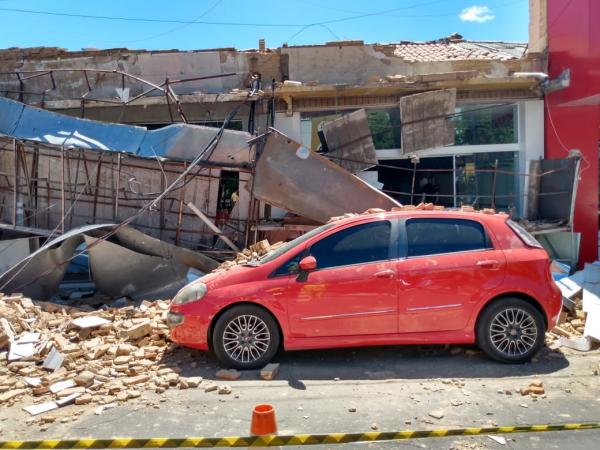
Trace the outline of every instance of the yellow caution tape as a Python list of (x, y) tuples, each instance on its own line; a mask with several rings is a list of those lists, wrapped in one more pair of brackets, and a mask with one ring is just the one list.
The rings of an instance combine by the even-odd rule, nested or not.
[(583, 423), (568, 423), (558, 424), (463, 428), (386, 432), (344, 433), (319, 434), (275, 435), (239, 437), (214, 437), (160, 438), (136, 439), (132, 438), (96, 439), (91, 438), (68, 440), (6, 441), (0, 441), (0, 449), (101, 449), (190, 448), (239, 447), (265, 447), (301, 445), (343, 444), (361, 442), (390, 441), (424, 438), (435, 438), (453, 436), (465, 436), (518, 433), (599, 429), (600, 422), (585, 422)]

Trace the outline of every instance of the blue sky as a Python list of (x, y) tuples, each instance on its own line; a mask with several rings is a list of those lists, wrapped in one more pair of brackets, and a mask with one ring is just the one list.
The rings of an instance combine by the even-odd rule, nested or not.
[[(497, 40), (526, 42), (528, 38), (528, 0), (287, 0), (272, 2), (254, 2), (246, 0), (119, 0), (69, 0), (0, 0), (0, 12), (3, 28), (0, 38), (0, 48), (13, 47), (57, 46), (75, 50), (88, 47), (99, 48), (127, 47), (133, 49), (201, 49), (223, 47), (235, 47), (239, 49), (256, 48), (259, 37), (266, 38), (267, 46), (276, 47), (286, 42), (290, 45), (312, 44), (341, 39), (361, 39), (368, 43), (398, 42), (403, 40), (424, 41), (435, 39), (459, 32), (468, 40)], [(84, 16), (101, 16), (110, 18), (70, 17), (61, 14)], [(9, 9), (27, 10), (18, 12)]]

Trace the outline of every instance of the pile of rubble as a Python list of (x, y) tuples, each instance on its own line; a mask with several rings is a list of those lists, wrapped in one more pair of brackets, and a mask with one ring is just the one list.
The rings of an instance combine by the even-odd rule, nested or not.
[[(278, 248), (284, 244), (284, 242), (278, 242), (274, 244), (270, 244), (268, 240), (262, 240), (239, 252), (233, 260), (229, 260), (222, 263), (215, 271), (222, 271), (240, 265), (247, 264), (251, 264), (256, 261), (261, 257)], [(447, 209), (442, 205), (435, 205), (432, 203), (421, 203), (417, 205), (404, 205), (400, 207), (394, 207), (389, 211), (420, 211), (435, 210), (439, 211)], [(349, 213), (339, 216), (331, 217), (327, 223), (335, 222), (341, 220), (364, 215), (388, 212), (380, 208), (370, 208), (360, 214), (356, 213)], [(476, 210), (472, 207), (468, 206), (463, 206), (459, 211), (466, 212), (480, 212), (486, 214), (495, 214), (496, 210), (487, 208), (480, 210)]]
[(547, 343), (550, 348), (566, 347), (581, 351), (591, 351), (600, 339), (600, 262), (585, 263), (584, 270), (578, 271), (571, 275), (562, 277), (555, 281), (562, 293), (566, 311), (561, 314), (558, 326), (553, 329), (546, 335)]
[(285, 244), (281, 241), (271, 245), (267, 239), (258, 242), (245, 249), (241, 252), (237, 253), (235, 259), (226, 261), (219, 265), (214, 271), (221, 271), (240, 265), (249, 264), (270, 252), (275, 250)]
[[(442, 205), (436, 205), (432, 203), (420, 203), (416, 205), (405, 205), (398, 207), (394, 207), (389, 210), (393, 212), (410, 211), (442, 211), (446, 210), (446, 207)], [(328, 222), (329, 223), (349, 218), (356, 217), (363, 215), (383, 213), (388, 211), (380, 208), (370, 208), (362, 213), (349, 213), (339, 216), (332, 217)], [(467, 205), (462, 207), (457, 211), (466, 212), (476, 212), (486, 214), (496, 214), (495, 210), (490, 208), (486, 208), (479, 210)]]
[(546, 333), (546, 344), (551, 348), (557, 348), (563, 346), (573, 348), (579, 350), (586, 351), (591, 349), (590, 342), (584, 338), (586, 322), (586, 314), (583, 310), (583, 303), (582, 299), (574, 299), (574, 309), (563, 311), (560, 316), (558, 325)]
[(168, 341), (168, 327), (165, 322), (169, 306), (167, 301), (143, 302), (137, 307), (91, 311), (67, 307), (51, 303), (34, 301), (21, 295), (4, 296), (0, 293), (0, 405), (9, 406), (18, 400), (32, 400), (24, 409), (34, 416), (72, 403), (105, 405), (99, 409), (140, 397), (145, 389), (160, 393), (171, 387), (183, 389), (201, 386), (207, 391), (218, 390), (219, 386), (210, 386), (199, 377), (181, 378), (178, 369), (163, 362), (163, 358), (172, 348)]

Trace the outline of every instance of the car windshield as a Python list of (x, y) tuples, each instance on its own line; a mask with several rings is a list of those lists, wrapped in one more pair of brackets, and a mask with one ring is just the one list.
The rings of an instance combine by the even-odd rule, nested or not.
[(258, 264), (261, 264), (269, 262), (277, 258), (290, 250), (306, 241), (312, 237), (332, 227), (334, 223), (328, 223), (312, 230), (293, 240), (286, 243), (273, 251), (268, 253), (258, 260)]

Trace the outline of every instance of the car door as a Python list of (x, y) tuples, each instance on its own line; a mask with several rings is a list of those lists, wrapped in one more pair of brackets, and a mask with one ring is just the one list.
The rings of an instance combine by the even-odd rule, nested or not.
[(503, 252), (495, 247), (483, 224), (477, 221), (465, 219), (428, 218), (407, 219), (404, 223), (402, 237), (403, 247), (402, 252), (403, 257), (398, 264), (399, 306), (399, 333), (461, 330), (465, 327), (476, 304), (485, 298), (487, 291), (501, 284), (505, 275), (506, 260)]
[(353, 225), (334, 232), (309, 246), (302, 255), (312, 255), (317, 260), (317, 268), (305, 277), (297, 277), (290, 281), (285, 293), (290, 326), (293, 337), (324, 337), (387, 334), (397, 333), (398, 304), (396, 274), (397, 252), (397, 221), (380, 220)]

